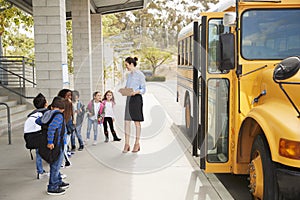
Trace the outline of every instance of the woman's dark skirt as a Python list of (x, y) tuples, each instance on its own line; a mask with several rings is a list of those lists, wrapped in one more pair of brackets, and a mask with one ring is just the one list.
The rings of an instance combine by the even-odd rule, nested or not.
[(134, 96), (128, 96), (126, 101), (125, 114), (125, 120), (130, 121), (144, 121), (143, 112), (143, 102), (142, 95), (138, 94)]

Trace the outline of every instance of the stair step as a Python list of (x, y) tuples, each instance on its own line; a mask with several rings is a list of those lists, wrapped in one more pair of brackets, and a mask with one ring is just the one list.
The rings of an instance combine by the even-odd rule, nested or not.
[[(33, 110), (26, 104), (18, 104), (18, 101), (16, 100), (12, 100), (7, 96), (0, 96), (0, 102), (4, 102), (5, 103), (9, 106), (10, 110), (10, 122), (11, 130), (15, 129), (16, 128), (22, 127), (27, 118), (27, 115)], [(0, 136), (3, 134), (7, 134), (8, 132), (8, 124), (7, 111), (7, 107), (4, 105), (0, 105)]]
[[(31, 111), (29, 110), (25, 110), (20, 112), (15, 113), (11, 113), (10, 120), (11, 125), (11, 129), (13, 129), (24, 125), (25, 120), (26, 122), (27, 116)], [(0, 117), (0, 135), (4, 134), (5, 132), (7, 135), (8, 129), (7, 130), (8, 125), (7, 118), (6, 116), (4, 117)]]
[[(7, 100), (9, 101), (4, 101), (4, 103), (5, 103), (10, 107), (16, 106), (18, 104), (17, 101), (18, 100)], [(1, 105), (0, 108), (0, 110), (4, 110), (2, 109), (6, 110), (6, 106)]]
[(8, 101), (8, 96), (0, 96), (0, 102), (4, 102)]
[[(10, 114), (16, 113), (27, 110), (27, 106), (25, 105), (15, 105), (17, 106), (10, 107)], [(6, 117), (7, 115), (7, 109), (0, 109), (0, 118), (2, 117)], [(5, 105), (4, 107), (6, 108)]]

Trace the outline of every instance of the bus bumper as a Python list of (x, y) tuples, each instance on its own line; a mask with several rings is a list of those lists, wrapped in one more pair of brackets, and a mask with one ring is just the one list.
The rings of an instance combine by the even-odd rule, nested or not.
[(288, 167), (290, 168), (284, 167), (286, 168), (277, 168), (276, 172), (277, 176), (278, 185), (280, 193), (283, 196), (288, 199), (300, 199), (300, 170), (298, 169), (292, 168)]

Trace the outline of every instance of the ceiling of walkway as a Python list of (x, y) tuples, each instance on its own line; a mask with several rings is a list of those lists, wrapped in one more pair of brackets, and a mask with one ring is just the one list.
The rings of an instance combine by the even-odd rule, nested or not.
[[(132, 10), (141, 9), (147, 5), (151, 0), (90, 0), (91, 13), (96, 14), (106, 14), (119, 12)], [(32, 14), (32, 0), (7, 0), (9, 1), (18, 7), (27, 12), (31, 14)], [(69, 20), (71, 17), (71, 10), (72, 0), (65, 0), (66, 2), (66, 15)]]

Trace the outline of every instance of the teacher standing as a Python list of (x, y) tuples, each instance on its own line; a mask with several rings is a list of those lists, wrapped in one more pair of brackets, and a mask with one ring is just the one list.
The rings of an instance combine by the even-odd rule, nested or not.
[(128, 56), (125, 60), (126, 69), (130, 72), (128, 76), (126, 84), (126, 88), (132, 88), (133, 90), (131, 96), (127, 96), (125, 111), (125, 143), (123, 153), (127, 153), (130, 149), (129, 141), (130, 137), (130, 131), (131, 121), (134, 121), (135, 126), (136, 130), (136, 134), (135, 143), (132, 152), (135, 153), (140, 151), (140, 143), (139, 143), (141, 132), (141, 124), (140, 122), (144, 121), (143, 110), (143, 101), (142, 94), (144, 94), (146, 90), (145, 85), (145, 76), (140, 70), (136, 69), (138, 59), (135, 57), (133, 58)]

